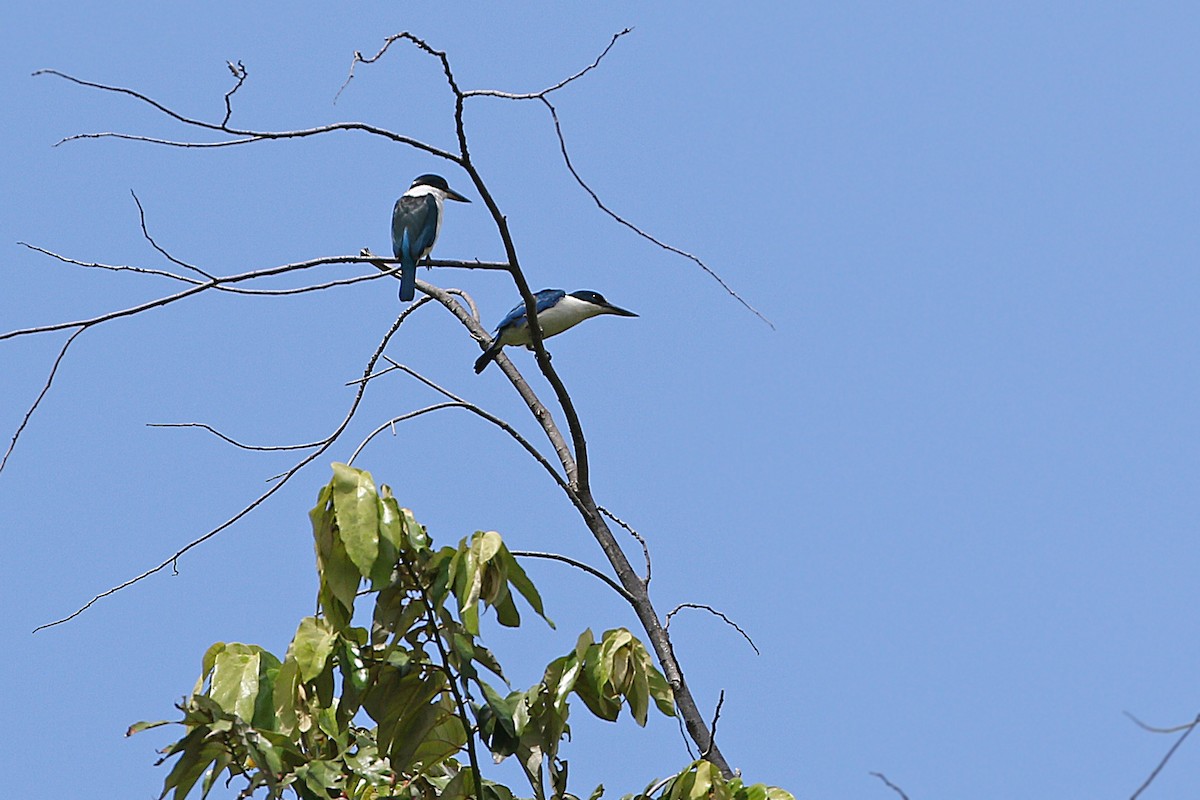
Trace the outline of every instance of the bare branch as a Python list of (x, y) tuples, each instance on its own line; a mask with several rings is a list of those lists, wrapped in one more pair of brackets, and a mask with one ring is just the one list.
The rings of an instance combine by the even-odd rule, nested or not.
[(682, 603), (677, 606), (670, 612), (666, 615), (664, 629), (668, 630), (671, 620), (675, 614), (684, 609), (695, 609), (704, 610), (718, 617), (739, 632), (755, 651), (756, 655), (761, 655), (761, 653), (749, 635), (738, 625), (727, 616), (714, 608), (706, 604), (692, 603)]
[(344, 122), (288, 131), (259, 131), (239, 129), (229, 126), (226, 121), (218, 124), (186, 116), (139, 92), (125, 88), (84, 80), (53, 69), (45, 69), (34, 72), (35, 76), (52, 75), (82, 86), (108, 92), (126, 95), (149, 105), (169, 117), (185, 125), (226, 134), (240, 139), (222, 143), (192, 143), (132, 136), (128, 134), (106, 133), (81, 134), (61, 140), (58, 144), (80, 138), (121, 138), (179, 147), (209, 147), (251, 143), (256, 141), (304, 138), (339, 130), (362, 132), (382, 137), (414, 148), (443, 159), (458, 163), (460, 159), (451, 153), (413, 138), (361, 122)]
[[(83, 605), (67, 616), (34, 628), (34, 633), (69, 621), (83, 613), (100, 600), (143, 580), (177, 563), (178, 559), (194, 548), (214, 537), (237, 522), (263, 503), (286, 484), (297, 473), (331, 447), (349, 425), (362, 401), (367, 386), (365, 382), (360, 384), (348, 411), (333, 433), (324, 439), (318, 448), (303, 458), (283, 474), (281, 479), (269, 489), (224, 522), (183, 546), (167, 559), (142, 573), (96, 595)], [(408, 308), (391, 326), (371, 356), (364, 370), (364, 375), (370, 374), (383, 351), (407, 316)]]
[(535, 558), (559, 561), (573, 566), (603, 581), (619, 594), (628, 602), (633, 603), (634, 599), (623, 587), (611, 578), (590, 565), (560, 554), (532, 551), (514, 550), (510, 553), (517, 557)]
[[(151, 245), (157, 251), (172, 263), (194, 272), (209, 280), (213, 280), (214, 276), (196, 266), (178, 259), (159, 245), (148, 231), (144, 208), (135, 192), (131, 190), (131, 194), (138, 208), (140, 225), (143, 236)], [(226, 101), (228, 105), (228, 95)]]
[(564, 87), (599, 66), (600, 62), (609, 52), (621, 37), (632, 32), (633, 28), (627, 28), (613, 35), (611, 41), (592, 63), (570, 77), (566, 78), (551, 86), (538, 92), (521, 94), (492, 90), (470, 90), (463, 93), (464, 97), (484, 96), (515, 100), (540, 99), (547, 95)]
[(869, 775), (876, 777), (884, 783), (889, 788), (899, 795), (904, 800), (910, 800), (904, 791), (890, 781), (883, 773), (877, 772), (870, 772)]
[(643, 537), (630, 525), (603, 506), (597, 506), (597, 510), (606, 516), (634, 537), (640, 544), (642, 548), (646, 567), (646, 572), (643, 582), (648, 585), (651, 579), (651, 572), (652, 568), (650, 556), (647, 543)]
[(372, 379), (392, 370), (402, 371), (440, 393), (451, 401), (440, 403), (395, 417), (380, 425), (367, 436), (354, 451), (347, 463), (352, 464), (359, 454), (372, 439), (395, 424), (439, 409), (458, 407), (469, 411), (497, 426), (511, 437), (545, 469), (562, 489), (568, 489), (566, 481), (554, 468), (552, 464), (527, 440), (505, 420), (454, 394), (407, 366), (396, 362), (386, 356), (382, 357), (394, 366), (389, 369), (371, 376)]
[(126, 265), (113, 265), (96, 262), (86, 262), (68, 257), (38, 246), (23, 242), (18, 242), (19, 245), (64, 263), (89, 269), (99, 269), (117, 272), (130, 272), (168, 278), (193, 285), (200, 285), (203, 281), (159, 269)]
[(556, 109), (544, 96), (538, 98), (550, 112), (564, 161), (571, 175), (592, 199), (599, 209), (616, 221), (641, 237), (663, 249), (688, 259), (695, 263), (719, 284), (726, 292), (775, 331), (774, 324), (730, 287), (717, 273), (698, 257), (660, 240), (636, 226), (606, 206), (595, 191), (583, 180), (570, 159)]
[(250, 445), (239, 442), (206, 424), (197, 422), (187, 423), (146, 423), (146, 427), (157, 428), (199, 428), (207, 431), (224, 441), (238, 448), (257, 452), (287, 451), (305, 449), (317, 447), (324, 443), (324, 440), (302, 444), (292, 445)]
[(42, 388), (33, 402), (27, 410), (20, 424), (11, 439), (9, 445), (0, 461), (0, 473), (3, 471), (22, 433), (25, 429), (32, 416), (51, 387), (59, 367), (69, 347), (85, 329), (81, 328), (70, 335), (63, 345), (53, 363), (52, 367)]
[(1131, 796), (1130, 800), (1136, 800), (1150, 785), (1158, 776), (1183, 743), (1200, 723), (1200, 714), (1198, 714), (1191, 723), (1185, 726), (1183, 732), (1144, 781)]

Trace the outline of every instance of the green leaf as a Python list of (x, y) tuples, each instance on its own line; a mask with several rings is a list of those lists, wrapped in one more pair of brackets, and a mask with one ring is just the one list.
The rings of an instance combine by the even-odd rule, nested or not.
[(379, 551), (379, 507), (378, 494), (371, 473), (339, 463), (333, 463), (333, 501), (338, 528), (348, 556), (362, 577), (371, 577)]
[(762, 784), (754, 784), (754, 785), (743, 787), (735, 792), (735, 797), (739, 800), (767, 800), (768, 796), (767, 787)]
[(288, 649), (288, 657), (294, 659), (298, 667), (301, 680), (305, 682), (312, 680), (322, 673), (337, 639), (337, 633), (330, 626), (327, 620), (319, 617), (310, 616), (302, 619), (297, 631)]
[(423, 552), (429, 550), (430, 542), (426, 529), (418, 523), (409, 509), (401, 508), (401, 512), (404, 518), (405, 524), (405, 534), (410, 547), (415, 550)]
[(276, 676), (273, 698), (274, 712), (276, 720), (276, 725), (280, 733), (290, 735), (296, 730), (299, 722), (297, 712), (297, 691), (300, 679), (300, 672), (298, 663), (295, 658), (289, 655), (282, 664)]
[(326, 791), (331, 789), (338, 790), (338, 795), (344, 780), (344, 776), (339, 765), (335, 762), (324, 760), (313, 760), (302, 765), (296, 769), (296, 775), (301, 778), (313, 793), (325, 797), (334, 796), (333, 792)]
[(137, 733), (150, 729), (170, 724), (173, 722), (166, 720), (159, 721), (140, 721), (129, 726), (125, 734), (126, 737), (132, 736)]
[(482, 566), (490, 562), (503, 548), (503, 543), (499, 533), (495, 531), (477, 531), (472, 538), (471, 550), (477, 564)]
[(794, 795), (778, 787), (770, 786), (766, 788), (766, 793), (768, 800), (795, 800)]
[(462, 721), (455, 712), (452, 701), (447, 697), (438, 705), (428, 707), (435, 709), (437, 723), (417, 741), (418, 745), (412, 755), (411, 763), (418, 766), (421, 772), (428, 772), (462, 750), (467, 743), (467, 734)]
[(553, 629), (556, 625), (545, 613), (542, 600), (536, 588), (525, 572), (514, 557), (505, 549), (504, 555), (506, 559), (506, 570), (509, 583), (516, 589), (536, 613)]
[(502, 625), (506, 627), (513, 628), (519, 627), (520, 623), (520, 616), (516, 606), (512, 599), (512, 595), (505, 591), (502, 597), (498, 597), (494, 605), (497, 615), (497, 621)]
[(667, 716), (674, 717), (676, 713), (673, 692), (665, 677), (651, 663), (646, 670), (650, 694), (660, 712)]
[(274, 697), (275, 685), (281, 664), (275, 656), (266, 650), (260, 650), (259, 687), (255, 702), (255, 710), (251, 721), (254, 727), (266, 731), (273, 731), (276, 727), (276, 719), (274, 711)]
[(605, 789), (604, 784), (599, 784), (593, 791), (587, 800), (599, 800), (604, 793)]
[[(424, 675), (418, 671), (403, 671), (396, 667), (386, 665), (380, 669), (374, 685), (370, 687), (363, 699), (363, 707), (371, 718), (379, 724), (377, 739), (380, 752), (390, 754), (393, 740), (404, 733), (408, 720), (416, 715), (440, 693), (445, 690), (445, 678), (442, 672), (434, 672)], [(407, 766), (393, 759), (392, 764), (397, 771), (403, 771)]]
[(224, 711), (234, 714), (248, 722), (253, 719), (256, 699), (259, 691), (260, 649), (240, 644), (230, 644), (216, 657), (211, 681), (210, 696)]
[(228, 753), (222, 752), (212, 763), (212, 765), (205, 774), (202, 784), (202, 800), (208, 796), (219, 777), (233, 763), (233, 759)]
[(165, 797), (171, 788), (175, 788), (174, 799), (181, 800), (187, 795), (208, 766), (218, 758), (223, 748), (217, 743), (204, 741), (208, 732), (205, 727), (197, 727), (171, 750), (180, 753), (180, 757), (164, 781), (164, 789), (161, 797)]
[(226, 646), (224, 642), (217, 642), (210, 646), (206, 651), (202, 659), (202, 671), (193, 689), (193, 694), (200, 694), (204, 684), (211, 672), (215, 663), (216, 656), (223, 651)]
[(638, 664), (633, 667), (633, 677), (629, 691), (626, 695), (631, 713), (638, 725), (644, 728), (647, 722), (649, 701), (649, 688), (648, 679), (643, 665)]
[(380, 488), (378, 499), (378, 554), (370, 576), (373, 587), (378, 589), (389, 585), (392, 580), (392, 575), (406, 542), (404, 536), (404, 520), (397, 502), (389, 487), (385, 485)]

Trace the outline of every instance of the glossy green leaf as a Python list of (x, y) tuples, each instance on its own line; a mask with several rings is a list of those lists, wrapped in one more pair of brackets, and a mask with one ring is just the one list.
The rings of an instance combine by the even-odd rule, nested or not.
[(542, 599), (536, 588), (516, 559), (506, 549), (504, 554), (507, 558), (506, 569), (508, 581), (521, 595), (531, 607), (551, 628), (555, 628), (555, 624), (545, 613)]
[(385, 485), (380, 488), (378, 499), (378, 554), (371, 573), (372, 586), (378, 590), (390, 584), (401, 551), (406, 544), (404, 534), (404, 520), (397, 502), (389, 487)]
[(643, 727), (647, 724), (649, 701), (649, 685), (647, 676), (643, 665), (638, 664), (632, 668), (632, 678), (626, 698), (632, 715), (639, 726)]
[(663, 715), (674, 717), (676, 713), (672, 689), (660, 671), (651, 663), (646, 670), (650, 694), (659, 710)]
[(762, 784), (756, 784), (749, 786), (741, 787), (740, 790), (735, 792), (735, 797), (739, 800), (768, 800), (768, 796), (767, 787)]
[(371, 473), (339, 463), (333, 463), (334, 476), (332, 481), (334, 509), (340, 536), (349, 557), (361, 577), (371, 577), (379, 551), (379, 503), (377, 491)]
[(497, 621), (502, 625), (506, 627), (513, 628), (519, 627), (520, 623), (520, 615), (510, 593), (505, 591), (498, 597), (494, 603), (497, 615)]
[(605, 788), (603, 784), (599, 784), (593, 791), (589, 796), (588, 800), (599, 800), (605, 792)]
[(216, 657), (211, 680), (210, 696), (224, 711), (234, 714), (248, 722), (253, 719), (259, 683), (260, 655), (258, 649), (238, 644), (230, 644)]
[(332, 629), (327, 620), (321, 617), (308, 616), (302, 619), (288, 651), (288, 657), (294, 659), (299, 669), (300, 679), (305, 682), (313, 680), (322, 672), (337, 640), (337, 632)]
[(502, 538), (497, 531), (477, 532), (472, 536), (471, 550), (476, 563), (481, 566), (488, 564), (503, 548)]
[(300, 679), (300, 671), (298, 663), (295, 658), (289, 655), (282, 664), (276, 676), (273, 697), (273, 708), (276, 721), (276, 726), (280, 733), (290, 735), (297, 729), (299, 722), (297, 712), (298, 690)]
[(207, 649), (202, 659), (202, 668), (201, 673), (193, 689), (193, 694), (201, 694), (204, 684), (211, 672), (215, 663), (216, 656), (225, 649), (225, 642), (216, 642)]

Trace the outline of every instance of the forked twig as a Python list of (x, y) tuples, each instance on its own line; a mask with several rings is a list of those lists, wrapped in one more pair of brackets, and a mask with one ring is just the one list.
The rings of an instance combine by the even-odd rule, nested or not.
[(1156, 732), (1174, 732), (1179, 730), (1183, 731), (1159, 762), (1143, 782), (1131, 796), (1129, 800), (1136, 800), (1151, 785), (1184, 742), (1200, 723), (1200, 713), (1192, 720), (1192, 722), (1174, 729), (1160, 731), (1149, 727), (1135, 719), (1133, 720), (1143, 727)]

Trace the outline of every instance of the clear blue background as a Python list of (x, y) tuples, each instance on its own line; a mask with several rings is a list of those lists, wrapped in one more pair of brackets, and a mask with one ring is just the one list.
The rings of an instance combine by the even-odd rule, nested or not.
[[(756, 639), (761, 657), (714, 617), (685, 611), (671, 625), (677, 649), (703, 707), (727, 691), (717, 739), (748, 779), (776, 783), (810, 799), (894, 797), (869, 771), (882, 771), (915, 798), (1129, 797), (1172, 741), (1137, 729), (1122, 711), (1158, 725), (1182, 724), (1199, 711), (1197, 591), (1200, 187), (1200, 13), (1182, 4), (691, 4), (113, 3), (47, 2), (10, 7), (1, 32), (5, 209), (0, 226), (0, 327), (5, 330), (98, 314), (173, 290), (165, 281), (68, 268), (15, 245), (22, 240), (85, 260), (165, 266), (141, 237), (131, 189), (144, 201), (152, 233), (176, 255), (220, 274), (388, 246), (389, 207), (415, 174), (437, 170), (474, 197), (462, 174), (416, 152), (356, 133), (203, 152), (108, 140), (52, 144), (75, 132), (108, 131), (196, 137), (136, 101), (29, 74), (43, 66), (143, 91), (183, 112), (219, 122), (230, 60), (244, 60), (251, 78), (236, 97), (233, 124), (274, 130), (359, 119), (451, 146), (450, 99), (435, 63), (402, 46), (359, 74), (334, 106), (355, 49), (373, 54), (385, 36), (408, 28), (449, 52), (464, 88), (540, 89), (591, 62), (618, 29), (635, 26), (599, 69), (555, 96), (576, 165), (613, 208), (663, 239), (701, 256), (777, 324), (773, 333), (690, 263), (653, 247), (599, 213), (563, 167), (546, 113), (535, 104), (476, 99), (467, 109), (475, 159), (510, 221), (532, 285), (597, 289), (641, 318), (600, 318), (551, 343), (588, 430), (597, 498), (646, 534), (655, 555), (653, 597), (664, 612), (682, 601), (706, 602), (731, 615)], [(329, 471), (376, 423), (432, 401), (431, 392), (400, 377), (378, 381), (344, 442), (247, 519), (160, 574), (99, 604), (70, 624), (32, 636), (29, 631), (152, 565), (255, 498), (291, 457), (239, 452), (200, 432), (147, 429), (145, 422), (205, 421), (242, 440), (274, 445), (324, 437), (348, 408), (352, 381), (399, 309), (393, 284), (377, 283), (281, 300), (210, 294), (90, 331), (77, 341), (0, 481), (4, 533), (0, 752), (11, 784), (34, 796), (155, 797), (166, 770), (150, 766), (167, 735), (121, 736), (129, 722), (171, 716), (211, 641), (255, 641), (281, 652), (315, 595), (307, 511)], [(452, 410), (411, 422), (372, 445), (361, 459), (445, 543), (480, 529), (499, 529), (512, 546), (602, 559), (565, 500), (502, 433)], [(575, 793), (634, 791), (688, 760), (674, 721), (656, 719), (646, 732), (578, 718), (568, 751)], [(530, 564), (560, 630), (490, 636), (521, 687), (581, 631), (636, 623), (603, 585), (557, 564)], [(537, 434), (497, 371), (471, 374), (477, 348), (451, 319), (430, 309), (407, 323), (388, 353)], [(63, 334), (0, 343), (0, 428), (6, 441), (41, 386)], [(438, 255), (494, 260), (503, 253), (480, 203), (450, 208)], [(501, 274), (435, 271), (433, 281), (470, 290), (492, 322), (516, 301)], [(1194, 795), (1200, 756), (1189, 742), (1146, 797)]]

